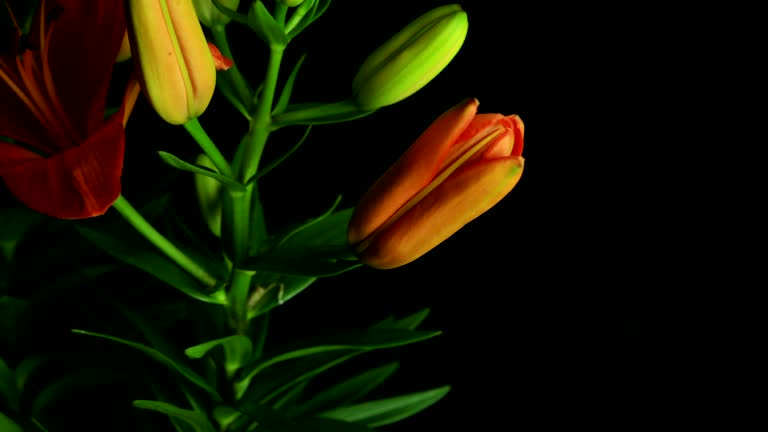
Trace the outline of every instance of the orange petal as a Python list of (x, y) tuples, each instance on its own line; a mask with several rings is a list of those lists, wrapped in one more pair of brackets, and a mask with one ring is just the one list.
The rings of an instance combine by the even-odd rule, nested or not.
[(437, 173), (451, 146), (475, 116), (479, 102), (475, 99), (468, 99), (448, 110), (432, 123), (402, 156), (377, 181), (362, 198), (357, 206), (349, 227), (348, 237), (351, 244), (357, 244), (371, 234), (412, 197), (431, 181)]
[(19, 157), (16, 166), (3, 166), (3, 178), (10, 192), (31, 209), (50, 216), (63, 219), (79, 219), (103, 214), (120, 194), (120, 178), (122, 170), (124, 147), (124, 131), (122, 125), (122, 116), (115, 115), (80, 147), (72, 148), (48, 158), (28, 158), (26, 163)]
[(367, 249), (361, 252), (361, 261), (374, 268), (387, 269), (404, 265), (418, 258), (452, 235), (462, 227), (492, 207), (514, 188), (522, 174), (523, 162), (522, 158), (503, 158), (505, 159), (484, 160), (463, 169), (450, 177), (389, 227), (374, 238)]

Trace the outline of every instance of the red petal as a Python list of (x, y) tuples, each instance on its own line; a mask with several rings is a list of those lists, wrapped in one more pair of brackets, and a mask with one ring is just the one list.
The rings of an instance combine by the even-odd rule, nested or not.
[(47, 14), (55, 12), (53, 21), (49, 24), (51, 33), (48, 51), (48, 60), (56, 91), (68, 116), (83, 136), (88, 136), (102, 123), (108, 90), (114, 64), (126, 30), (122, 1), (114, 0), (43, 0)]
[[(9, 59), (0, 57), (0, 72), (6, 76), (0, 78), (0, 136), (6, 136), (37, 148), (48, 153), (54, 152), (55, 148), (50, 145), (51, 139), (46, 130), (32, 113), (28, 107), (10, 87), (10, 81), (17, 85), (20, 80), (10, 67)], [(15, 59), (12, 67), (15, 67)]]
[(21, 165), (30, 161), (42, 158), (43, 157), (34, 152), (26, 149), (17, 145), (6, 142), (0, 140), (0, 176), (2, 176), (4, 171), (11, 171), (17, 168)]
[[(44, 214), (61, 219), (78, 219), (101, 215), (107, 210), (119, 195), (121, 190), (120, 179), (122, 170), (125, 139), (121, 116), (113, 116), (107, 123), (79, 147), (66, 150), (49, 158), (28, 158), (28, 162), (19, 164), (11, 169), (10, 164), (3, 168), (3, 177), (11, 193), (30, 208)], [(16, 161), (20, 163), (24, 155), (16, 154)], [(1, 146), (0, 151), (5, 152)]]

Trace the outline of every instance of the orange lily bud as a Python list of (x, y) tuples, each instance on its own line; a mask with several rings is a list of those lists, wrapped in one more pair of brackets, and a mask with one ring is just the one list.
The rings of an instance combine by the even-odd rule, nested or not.
[(131, 47), (140, 67), (143, 90), (153, 108), (163, 119), (172, 124), (183, 124), (203, 113), (209, 104), (214, 92), (216, 80), (216, 71), (213, 57), (198, 19), (192, 2), (188, 0), (129, 0), (130, 21), (132, 30)]
[(478, 100), (469, 99), (447, 111), (432, 124), (362, 198), (355, 211), (349, 225), (348, 240), (355, 248), (363, 262), (372, 267), (383, 269), (398, 267), (417, 259), (496, 204), (513, 189), (521, 177), (524, 163), (522, 156), (524, 129), (523, 121), (517, 115), (477, 114)]

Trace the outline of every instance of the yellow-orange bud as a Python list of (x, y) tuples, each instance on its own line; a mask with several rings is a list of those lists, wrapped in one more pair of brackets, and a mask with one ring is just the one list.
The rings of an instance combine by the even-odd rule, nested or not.
[(349, 225), (348, 238), (364, 263), (372, 267), (386, 269), (404, 265), (420, 257), (500, 201), (518, 182), (522, 174), (523, 122), (517, 115), (477, 114), (478, 100), (469, 99), (444, 113), (425, 131), (403, 155), (365, 194), (356, 208)]
[(163, 119), (172, 124), (182, 124), (202, 114), (207, 107), (213, 95), (216, 81), (216, 70), (213, 58), (191, 0), (129, 0), (131, 31), (131, 49), (140, 66), (143, 90), (153, 108)]

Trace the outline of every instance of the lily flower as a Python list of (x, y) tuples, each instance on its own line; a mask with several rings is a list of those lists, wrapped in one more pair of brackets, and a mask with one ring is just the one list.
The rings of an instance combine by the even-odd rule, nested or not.
[(79, 219), (103, 214), (120, 195), (125, 136), (124, 127), (139, 91), (138, 84), (133, 80), (128, 84), (122, 104), (118, 112), (105, 119), (106, 100), (114, 65), (126, 31), (123, 2), (112, 0), (41, 0), (28, 35), (23, 35), (17, 21), (11, 16), (15, 29), (14, 40), (18, 42), (25, 38), (26, 44), (15, 43), (10, 52), (0, 52), (0, 174), (11, 193), (27, 206), (43, 214), (62, 219)]

